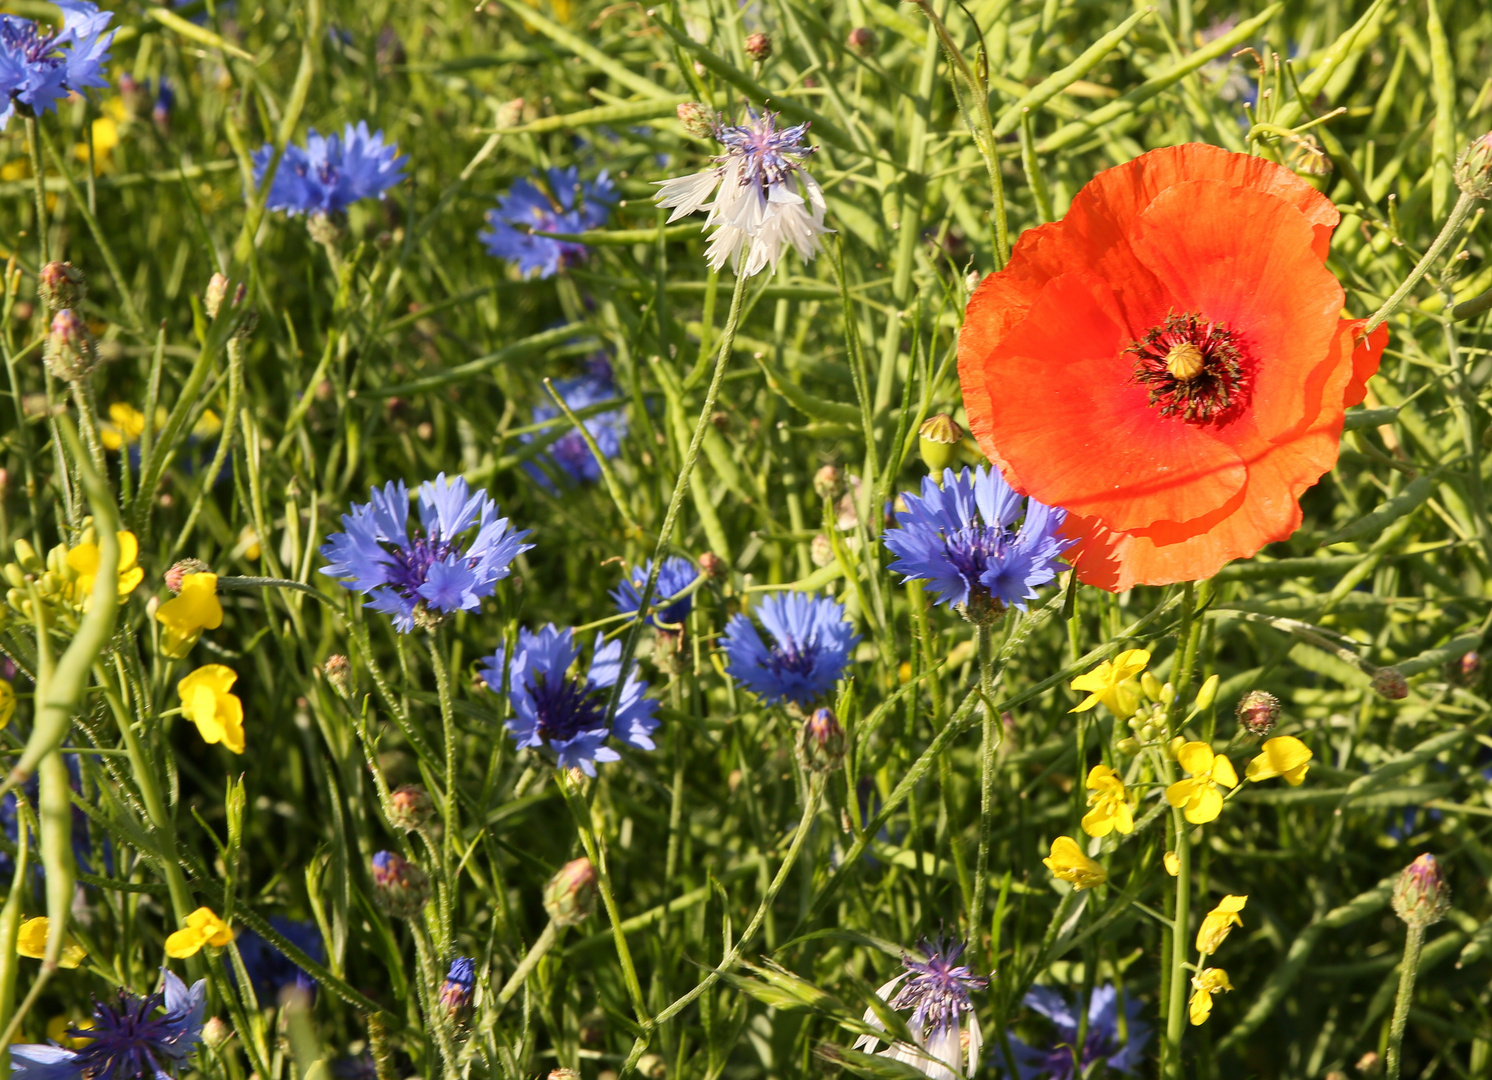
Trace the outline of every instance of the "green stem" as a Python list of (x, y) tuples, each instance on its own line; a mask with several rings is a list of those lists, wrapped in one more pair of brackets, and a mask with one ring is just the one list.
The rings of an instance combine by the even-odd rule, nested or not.
[(428, 636), (427, 642), (436, 681), (443, 732), (444, 784), (444, 803), (442, 814), (444, 829), (444, 847), (440, 860), (444, 885), (440, 906), (441, 951), (449, 951), (452, 941), (455, 900), (455, 871), (459, 864), (458, 840), (459, 836), (458, 803), (456, 791), (457, 747), (457, 727), (454, 716), (450, 683), (443, 646), (445, 639), (444, 632), (438, 631)]
[(555, 944), (559, 936), (559, 930), (556, 923), (551, 920), (517, 966), (498, 994), (497, 1001), (499, 1008), (507, 1004), (517, 993), (539, 962)]
[(1170, 1080), (1180, 1080), (1184, 1075), (1181, 1065), (1181, 1043), (1185, 1028), (1188, 981), (1185, 966), (1188, 953), (1189, 912), (1191, 877), (1191, 857), (1187, 823), (1179, 809), (1172, 809), (1176, 835), (1176, 853), (1178, 861), (1175, 910), (1170, 969), (1164, 1075)]
[(37, 120), (34, 116), (25, 116), (24, 123), (28, 153), (29, 153), (34, 182), (37, 238), (39, 247), (39, 259), (38, 270), (51, 261), (47, 226), (45, 180), (42, 161)]
[(990, 624), (976, 624), (975, 632), (978, 657), (982, 716), (980, 822), (975, 875), (969, 919), (971, 937), (981, 939), (989, 870), (989, 856), (994, 824), (994, 788), (998, 769), (997, 753), (1001, 736), (999, 716), (994, 707), (994, 634)]
[(1364, 335), (1369, 334), (1379, 326), (1396, 310), (1433, 264), (1444, 253), (1467, 218), (1472, 212), (1477, 200), (1474, 196), (1463, 193), (1453, 208), (1439, 234), (1405, 280), (1370, 318), (1364, 328)]
[(1425, 926), (1410, 923), (1407, 927), (1406, 939), (1400, 973), (1400, 980), (1391, 1021), (1386, 1056), (1386, 1080), (1399, 1080), (1401, 1065), (1401, 1046), (1413, 997), (1425, 931)]

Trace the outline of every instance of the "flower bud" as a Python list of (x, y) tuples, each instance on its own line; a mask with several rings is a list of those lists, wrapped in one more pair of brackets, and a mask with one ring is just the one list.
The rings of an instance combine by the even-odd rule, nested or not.
[(1464, 654), (1457, 659), (1448, 664), (1446, 673), (1448, 680), (1462, 686), (1471, 686), (1481, 678), (1482, 660), (1479, 653), (1474, 650)]
[(877, 44), (877, 39), (875, 34), (870, 28), (861, 26), (853, 28), (847, 38), (847, 46), (853, 51), (862, 55), (867, 55), (875, 51)]
[(566, 1067), (552, 1069), (545, 1080), (581, 1080), (580, 1074), (574, 1070)]
[(47, 369), (56, 377), (68, 382), (76, 382), (86, 377), (97, 363), (97, 355), (92, 336), (82, 318), (73, 309), (63, 309), (56, 312), (52, 320), (44, 357)]
[(1392, 896), (1392, 906), (1397, 915), (1409, 926), (1423, 928), (1441, 920), (1450, 906), (1449, 889), (1443, 879), (1438, 862), (1432, 854), (1426, 853), (1418, 857), (1402, 871)]
[(677, 118), (687, 134), (698, 139), (711, 138), (719, 123), (718, 118), (714, 110), (707, 105), (696, 102), (687, 102), (678, 105), (676, 111)]
[(1403, 674), (1396, 667), (1383, 667), (1374, 672), (1371, 681), (1371, 688), (1382, 697), (1391, 700), (1402, 700), (1408, 696), (1409, 690), (1407, 682)]
[(76, 307), (87, 295), (88, 291), (85, 275), (69, 262), (52, 261), (44, 265), (38, 275), (38, 293), (47, 306), (54, 311)]
[(1162, 684), (1150, 671), (1144, 671), (1140, 677), (1140, 685), (1146, 697), (1153, 702), (1157, 702), (1161, 700)]
[(1116, 742), (1115, 747), (1120, 753), (1131, 756), (1138, 752), (1140, 748), (1140, 743), (1133, 737), (1124, 737)]
[(728, 569), (724, 559), (710, 551), (706, 551), (699, 556), (698, 565), (700, 572), (710, 579), (717, 579), (724, 576)]
[(838, 465), (826, 464), (818, 469), (814, 475), (813, 482), (813, 489), (820, 499), (838, 499), (845, 491), (845, 480), (843, 471)]
[(1208, 709), (1213, 705), (1220, 682), (1220, 675), (1214, 674), (1204, 681), (1197, 695), (1194, 705), (1196, 710), (1201, 711)]
[(826, 534), (821, 533), (814, 536), (810, 544), (810, 556), (815, 567), (824, 568), (835, 561), (835, 555), (832, 542)]
[(1357, 1062), (1355, 1068), (1364, 1077), (1376, 1077), (1382, 1074), (1383, 1068), (1383, 1062), (1381, 1056), (1375, 1051), (1368, 1051)]
[(203, 304), (205, 312), (210, 319), (215, 319), (226, 296), (228, 280), (222, 273), (214, 273), (211, 278), (205, 291)]
[(525, 100), (521, 98), (516, 98), (506, 102), (499, 107), (496, 114), (496, 126), (500, 129), (515, 127), (520, 123), (525, 106)]
[(430, 889), (428, 876), (418, 865), (409, 862), (398, 853), (382, 850), (372, 857), (372, 872), (376, 898), (394, 917), (413, 918), (421, 911), (429, 896)]
[(174, 594), (180, 594), (184, 577), (193, 574), (211, 572), (211, 566), (201, 560), (193, 558), (187, 558), (177, 562), (170, 567), (164, 576), (164, 581), (169, 590)]
[(547, 882), (543, 896), (543, 907), (557, 926), (571, 926), (579, 923), (589, 916), (594, 906), (597, 876), (596, 869), (588, 858), (582, 857), (567, 863)]
[(820, 707), (805, 721), (799, 731), (797, 746), (799, 758), (805, 769), (814, 772), (822, 773), (831, 771), (842, 764), (845, 752), (845, 734), (833, 711), (826, 707)]
[(315, 242), (329, 248), (335, 247), (342, 237), (343, 231), (340, 225), (327, 214), (323, 213), (312, 213), (307, 216), (305, 224), (310, 238)]
[(408, 832), (419, 828), (432, 819), (435, 813), (435, 806), (431, 797), (421, 785), (410, 784), (399, 787), (390, 794), (389, 820), (391, 825)]
[(345, 699), (350, 698), (352, 683), (352, 674), (350, 660), (344, 654), (330, 654), (322, 665), (322, 672), (336, 693)]
[(655, 1053), (646, 1053), (637, 1061), (637, 1071), (648, 1080), (662, 1080), (667, 1071), (666, 1063), (663, 1057)]
[(216, 1049), (229, 1040), (233, 1035), (233, 1028), (220, 1018), (215, 1016), (208, 1019), (204, 1024), (201, 1031), (202, 1041), (211, 1049)]
[(1261, 690), (1254, 690), (1245, 695), (1237, 704), (1236, 715), (1239, 723), (1249, 734), (1261, 737), (1267, 735), (1277, 724), (1280, 713), (1280, 703), (1276, 697), (1269, 693)]
[(770, 36), (762, 32), (754, 32), (747, 37), (744, 44), (744, 50), (755, 62), (762, 63), (772, 55), (773, 48)]
[(1455, 163), (1453, 175), (1458, 187), (1465, 193), (1479, 199), (1492, 198), (1492, 133), (1487, 133), (1473, 140), (1462, 152)]
[(474, 961), (470, 958), (458, 956), (452, 960), (449, 970), (440, 992), (440, 1002), (442, 1007), (452, 1017), (458, 1016), (470, 1004), (474, 982)]
[(951, 466), (956, 457), (958, 444), (963, 440), (964, 433), (960, 425), (949, 414), (941, 413), (927, 418), (919, 428), (919, 453), (930, 472), (939, 473)]

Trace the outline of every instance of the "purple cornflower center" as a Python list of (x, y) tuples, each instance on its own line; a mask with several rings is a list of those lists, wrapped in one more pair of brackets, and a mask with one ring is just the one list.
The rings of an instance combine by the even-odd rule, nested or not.
[(988, 979), (973, 974), (967, 966), (955, 963), (964, 950), (962, 944), (946, 949), (924, 944), (925, 961), (920, 961), (904, 956), (903, 963), (909, 974), (890, 1004), (895, 1009), (913, 1008), (913, 1029), (919, 1025), (926, 1029), (945, 1031), (957, 1014), (971, 1009), (970, 990), (987, 988)]
[(28, 21), (8, 19), (0, 22), (0, 42), (7, 51), (21, 55), (26, 63), (32, 65), (46, 64), (50, 68), (56, 68), (64, 62), (61, 57), (47, 55), (53, 51), (56, 33), (40, 34), (38, 25)]
[(982, 577), (992, 562), (998, 561), (1004, 555), (1004, 548), (1010, 539), (1007, 530), (992, 526), (972, 526), (948, 533), (944, 538), (945, 555), (970, 586), (971, 591), (987, 590), (980, 583)]
[[(442, 562), (455, 548), (455, 544), (449, 540), (428, 538), (417, 528), (415, 534), (409, 541), (407, 547), (394, 546), (391, 551), (394, 561), (389, 570), (390, 585), (411, 599), (415, 599), (417, 591), (427, 580), (430, 567), (437, 562)], [(469, 558), (467, 566), (474, 568), (479, 560)]]
[(812, 644), (801, 645), (790, 635), (784, 635), (773, 643), (769, 650), (768, 668), (774, 675), (781, 676), (786, 673), (807, 677), (812, 671), (818, 655), (818, 647)]
[(93, 1039), (91, 1043), (80, 1050), (74, 1063), (80, 1075), (91, 1080), (126, 1080), (139, 1076), (151, 1076), (163, 1070), (164, 1064), (157, 1056), (180, 1034), (180, 1016), (156, 1012), (165, 999), (160, 992), (141, 999), (121, 989), (117, 1007), (97, 1002), (94, 1011), (95, 1027), (86, 1029), (69, 1028), (69, 1035)]
[(590, 687), (562, 676), (552, 680), (540, 676), (535, 681), (532, 694), (538, 718), (537, 730), (539, 735), (548, 742), (566, 742), (581, 732), (594, 730), (603, 726), (605, 711), (604, 696), (589, 693)]

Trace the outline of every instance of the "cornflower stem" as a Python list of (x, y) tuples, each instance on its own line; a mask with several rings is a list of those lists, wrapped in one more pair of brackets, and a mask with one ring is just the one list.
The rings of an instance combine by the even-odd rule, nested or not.
[[(671, 743), (674, 757), (674, 764), (669, 821), (669, 837), (666, 855), (664, 882), (668, 883), (673, 881), (677, 867), (681, 844), (686, 759), (684, 741), (684, 728), (676, 723), (673, 727)], [(670, 707), (678, 714), (683, 714), (683, 698), (679, 675), (675, 674), (670, 680), (669, 687)]]
[(37, 120), (34, 115), (26, 115), (24, 119), (27, 146), (33, 175), (35, 196), (36, 224), (39, 253), (38, 270), (51, 261), (47, 226), (45, 182)]
[(994, 789), (997, 776), (997, 752), (1000, 740), (999, 719), (994, 707), (994, 635), (992, 625), (976, 624), (975, 632), (979, 671), (982, 719), (980, 822), (975, 874), (969, 918), (970, 933), (975, 938), (981, 941), (989, 870), (989, 853), (993, 832), (994, 804)]
[(497, 1002), (499, 1008), (505, 1005), (516, 995), (540, 961), (559, 939), (559, 927), (552, 919), (527, 952), (498, 993)]
[(1171, 1080), (1180, 1080), (1184, 1075), (1181, 1063), (1181, 1043), (1185, 1028), (1187, 979), (1185, 968), (1188, 951), (1187, 944), (1191, 879), (1191, 857), (1188, 827), (1181, 810), (1173, 808), (1172, 815), (1175, 828), (1178, 866), (1169, 986), (1164, 1076)]
[(440, 905), (441, 948), (448, 950), (452, 939), (452, 914), (455, 904), (455, 871), (460, 862), (457, 846), (459, 827), (456, 787), (457, 745), (457, 729), (453, 711), (449, 673), (446, 667), (447, 651), (445, 647), (447, 638), (443, 627), (426, 637), (435, 678), (442, 722), (444, 770), (444, 806), (442, 812), (444, 831), (441, 871), (445, 880)]
[(1363, 330), (1364, 337), (1382, 324), (1402, 303), (1435, 262), (1441, 257), (1473, 210), (1478, 199), (1463, 192), (1449, 214), (1440, 232), (1407, 277), (1374, 314), (1370, 317)]
[[(651, 1024), (637, 973), (622, 926), (622, 920), (615, 898), (605, 854), (593, 829), (589, 802), (575, 793), (564, 771), (557, 771), (554, 778), (575, 819), (579, 835), (588, 857), (596, 870), (598, 888), (612, 928), (614, 941), (626, 988), (639, 1023), (645, 1027)], [(619, 684), (626, 680), (619, 677)]]
[(445, 1077), (452, 1078), (460, 1075), (457, 1065), (457, 1055), (447, 1019), (441, 1015), (438, 989), (440, 977), (432, 945), (427, 930), (419, 918), (413, 918), (410, 922), (419, 968), (419, 996), (425, 1009), (427, 1027), (433, 1029), (436, 1044), (442, 1060)]
[(1401, 1069), (1401, 1047), (1413, 996), (1425, 933), (1425, 926), (1408, 923), (1400, 974), (1400, 979), (1391, 1020), (1386, 1055), (1386, 1080), (1398, 1080)]

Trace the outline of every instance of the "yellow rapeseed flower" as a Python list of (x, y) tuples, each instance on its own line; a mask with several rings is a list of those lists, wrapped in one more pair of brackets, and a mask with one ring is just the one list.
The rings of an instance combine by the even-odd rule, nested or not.
[[(67, 551), (66, 564), (77, 573), (76, 596), (85, 601), (91, 595), (98, 569), (100, 555), (97, 543), (80, 543)], [(120, 596), (127, 596), (143, 581), (144, 570), (136, 565), (138, 555), (138, 541), (132, 532), (120, 531), (117, 535), (119, 547), (118, 572), (118, 587)]]
[(1139, 703), (1140, 687), (1135, 677), (1148, 665), (1151, 655), (1148, 650), (1132, 649), (1121, 653), (1112, 661), (1105, 661), (1092, 670), (1071, 681), (1071, 688), (1088, 692), (1089, 696), (1070, 712), (1088, 711), (1102, 702), (1117, 719), (1124, 720), (1133, 714)]
[(59, 1045), (71, 1049), (82, 1049), (96, 1040), (86, 1036), (68, 1035), (69, 1028), (80, 1030), (95, 1028), (95, 1021), (90, 1016), (75, 1020), (61, 1014), (50, 1019), (47, 1026), (48, 1039)]
[(1213, 1003), (1212, 999), (1214, 994), (1221, 991), (1230, 991), (1234, 989), (1224, 969), (1206, 968), (1192, 978), (1192, 984), (1194, 991), (1189, 1003), (1189, 1017), (1192, 1025), (1200, 1025), (1206, 1022), (1210, 1015)]
[(223, 610), (217, 596), (217, 575), (209, 571), (183, 576), (180, 594), (159, 607), (155, 618), (166, 627), (164, 651), (173, 658), (183, 658), (196, 642), (203, 629), (216, 629), (222, 624)]
[(1175, 877), (1179, 876), (1180, 862), (1179, 855), (1174, 851), (1167, 851), (1163, 857), (1163, 864), (1166, 871), (1170, 876)]
[[(25, 921), (19, 929), (16, 948), (18, 955), (38, 959), (44, 958), (50, 923), (48, 917), (40, 916)], [(59, 959), (59, 965), (64, 968), (77, 968), (87, 955), (86, 951), (69, 935), (65, 941)]]
[(1172, 807), (1184, 808), (1185, 819), (1192, 824), (1203, 824), (1215, 820), (1221, 812), (1223, 801), (1218, 785), (1233, 789), (1238, 783), (1237, 774), (1227, 756), (1216, 755), (1208, 744), (1199, 741), (1185, 742), (1177, 751), (1177, 760), (1190, 776), (1167, 787), (1165, 796)]
[(16, 710), (16, 695), (12, 683), (5, 680), (0, 680), (0, 729), (6, 727), (13, 718)]
[(1255, 782), (1281, 776), (1292, 786), (1299, 786), (1305, 779), (1313, 753), (1302, 741), (1290, 736), (1279, 736), (1266, 741), (1261, 748), (1262, 752), (1250, 761), (1246, 769), (1247, 779)]
[(195, 723), (204, 741), (210, 744), (220, 742), (234, 753), (242, 753), (245, 747), (242, 703), (238, 697), (229, 692), (237, 677), (232, 669), (220, 664), (209, 664), (195, 670), (180, 681), (177, 688), (182, 701), (181, 714)]
[(231, 943), (234, 936), (231, 928), (208, 907), (200, 907), (186, 917), (186, 927), (169, 935), (165, 943), (165, 951), (170, 958), (182, 959), (195, 955), (205, 944), (221, 947)]
[(1052, 840), (1050, 857), (1042, 860), (1056, 878), (1069, 882), (1078, 890), (1102, 884), (1107, 880), (1106, 870), (1098, 863), (1087, 856), (1072, 837), (1060, 836)]
[(1214, 909), (1205, 916), (1196, 936), (1196, 947), (1199, 953), (1206, 955), (1215, 953), (1231, 931), (1232, 926), (1242, 926), (1242, 920), (1238, 914), (1244, 907), (1248, 899), (1247, 895), (1234, 895), (1230, 894), (1225, 896)]
[(1134, 828), (1134, 821), (1124, 784), (1110, 767), (1100, 764), (1093, 766), (1087, 778), (1086, 786), (1090, 791), (1088, 798), (1089, 812), (1082, 818), (1081, 826), (1088, 835), (1100, 838), (1116, 830), (1123, 834), (1130, 834)]
[(117, 402), (110, 405), (108, 409), (110, 421), (100, 424), (99, 438), (106, 448), (113, 451), (119, 451), (125, 446), (137, 442), (143, 433), (146, 420), (145, 415), (127, 402)]

